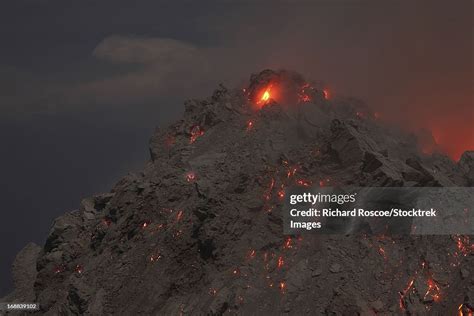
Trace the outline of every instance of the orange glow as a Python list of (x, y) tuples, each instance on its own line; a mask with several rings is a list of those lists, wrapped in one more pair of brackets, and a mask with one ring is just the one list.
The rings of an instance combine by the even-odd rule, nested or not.
[(186, 176), (186, 181), (190, 183), (194, 182), (196, 179), (196, 174), (193, 172), (191, 171), (187, 173)]
[(178, 222), (182, 219), (183, 213), (182, 209), (181, 211), (178, 212), (177, 216), (177, 220)]
[(202, 130), (200, 126), (195, 126), (190, 129), (190, 139), (189, 143), (191, 144), (194, 143), (197, 139), (198, 138), (204, 135), (204, 131)]
[(261, 101), (268, 101), (270, 97), (270, 93), (269, 90), (266, 90), (262, 96)]
[(313, 183), (309, 180), (300, 179), (296, 181), (297, 185), (303, 186), (307, 187), (311, 185)]
[(251, 259), (255, 258), (256, 254), (256, 251), (252, 249), (253, 250), (250, 250), (247, 257), (250, 259)]
[(278, 191), (277, 196), (278, 194), (279, 199), (283, 199), (285, 195), (285, 193), (284, 189), (280, 189), (282, 190)]
[(309, 91), (310, 93), (313, 89), (310, 84), (306, 83), (304, 84), (303, 84), (299, 93), (298, 94), (299, 103), (300, 102), (304, 103), (312, 101), (311, 100), (311, 98), (310, 94), (308, 94)]
[(440, 289), (436, 282), (431, 278), (429, 280), (428, 278), (427, 284), (428, 288), (424, 296), (424, 300), (425, 299), (429, 296), (434, 300), (432, 301), (438, 302), (441, 300)]
[(155, 262), (159, 260), (161, 257), (161, 255), (157, 254), (155, 254), (151, 256), (150, 259), (151, 262)]
[(61, 273), (65, 271), (65, 268), (62, 264), (61, 266), (59, 266), (54, 269), (54, 273), (57, 274)]
[(324, 89), (323, 92), (324, 99), (329, 100), (330, 96), (329, 91), (326, 89)]
[(247, 123), (246, 131), (249, 131), (253, 129), (254, 124), (252, 120), (249, 120)]
[(385, 251), (383, 247), (381, 246), (379, 246), (379, 252), (382, 257), (386, 260), (387, 260), (386, 252)]
[(302, 95), (301, 100), (300, 98), (301, 102), (310, 102), (311, 100), (309, 96), (307, 95)]
[(278, 259), (277, 266), (278, 268), (282, 268), (284, 264), (284, 260), (282, 256), (281, 255)]
[[(461, 304), (458, 308), (458, 316), (473, 316), (473, 311), (470, 307), (466, 306), (464, 305), (466, 304)], [(467, 308), (464, 308), (465, 307)], [(466, 312), (468, 313), (465, 313)]]
[(271, 199), (272, 195), (272, 191), (274, 187), (275, 183), (275, 179), (273, 178), (272, 177), (271, 182), (269, 188), (265, 191), (264, 195), (264, 199), (267, 201), (269, 201)]
[(258, 106), (259, 105), (262, 106), (262, 107), (268, 103), (272, 97), (272, 92), (271, 94), (272, 86), (273, 85), (269, 85), (269, 86), (265, 88), (258, 101), (256, 102)]
[(454, 254), (458, 256), (463, 256), (465, 257), (469, 255), (474, 252), (474, 243), (471, 243), (470, 239), (468, 235), (455, 235), (454, 237), (458, 251)]
[(324, 187), (329, 184), (330, 180), (329, 178), (328, 178), (324, 180), (320, 180), (319, 183), (320, 187)]
[(283, 293), (285, 293), (286, 289), (286, 283), (283, 281), (282, 280), (279, 284), (280, 291)]
[(407, 286), (403, 291), (399, 292), (399, 306), (401, 310), (405, 310), (406, 308), (405, 304), (405, 300), (404, 300), (406, 295), (410, 290), (412, 287), (414, 283), (414, 279), (411, 279)]
[(83, 271), (83, 267), (80, 265), (76, 265), (75, 270), (76, 273), (81, 274), (82, 274)]

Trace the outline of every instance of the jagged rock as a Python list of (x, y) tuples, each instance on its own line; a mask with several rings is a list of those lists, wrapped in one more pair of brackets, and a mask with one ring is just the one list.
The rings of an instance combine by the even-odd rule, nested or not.
[(113, 192), (108, 194), (97, 195), (83, 199), (81, 203), (80, 211), (84, 214), (83, 215), (86, 220), (93, 220), (100, 216), (101, 216), (101, 212), (106, 206), (110, 200), (114, 196)]
[(382, 301), (378, 300), (377, 300), (373, 302), (372, 301), (371, 305), (375, 312), (379, 313), (383, 311), (384, 309), (384, 305)]
[(473, 187), (474, 183), (474, 151), (467, 151), (465, 152), (464, 152), (460, 159), (458, 164), (462, 170), (463, 170), (468, 181), (468, 185)]
[(336, 263), (335, 263), (333, 264), (332, 264), (329, 270), (330, 270), (330, 272), (334, 273), (338, 273), (342, 271), (342, 266), (340, 264)]
[(41, 247), (33, 243), (29, 243), (18, 253), (12, 267), (12, 271), (15, 289), (13, 293), (4, 298), (3, 301), (8, 302), (34, 302), (35, 298), (35, 294), (33, 288), (37, 273), (36, 264)]
[[(462, 303), (455, 300), (470, 293), (468, 277), (461, 279), (459, 273), (473, 265), (473, 255), (445, 255), (458, 251), (458, 243), (448, 236), (325, 236), (310, 234), (300, 237), (283, 235), (281, 204), (286, 189), (294, 184), (381, 186), (472, 186), (473, 152), (466, 152), (457, 165), (443, 155), (420, 156), (415, 136), (386, 127), (361, 101), (352, 98), (326, 99), (318, 85), (303, 91), (308, 98), (298, 99), (307, 80), (293, 72), (268, 70), (252, 76), (246, 91), (219, 87), (209, 99), (186, 101), (184, 117), (167, 128), (157, 129), (150, 141), (150, 161), (141, 172), (128, 174), (115, 185), (110, 193), (83, 199), (79, 209), (57, 218), (43, 248), (29, 246), (16, 258), (14, 274), (25, 274), (29, 278), (16, 278), (16, 291), (6, 299), (39, 301), (41, 308), (39, 314), (54, 315), (61, 314), (120, 315), (153, 314), (193, 315), (234, 313), (239, 314), (306, 314), (349, 315), (379, 313), (425, 313), (428, 307), (433, 314), (445, 315), (453, 312)], [(281, 85), (285, 102), (270, 96), (268, 102), (256, 108), (254, 100), (270, 82)], [(435, 302), (428, 281), (429, 276), (441, 288), (443, 304)], [(406, 286), (416, 275), (417, 281)]]
[(339, 159), (343, 165), (348, 166), (355, 163), (359, 164), (364, 161), (364, 158), (370, 159), (370, 157), (363, 157), (367, 154), (375, 157), (374, 153), (379, 151), (377, 144), (365, 134), (355, 128), (354, 126), (347, 124), (336, 119), (333, 120), (330, 128), (332, 133), (332, 136), (330, 140), (330, 147), (337, 152)]
[(365, 153), (363, 161), (362, 171), (371, 173), (372, 172), (376, 170), (383, 165), (383, 163), (380, 158), (378, 158), (376, 154), (368, 152), (365, 152)]

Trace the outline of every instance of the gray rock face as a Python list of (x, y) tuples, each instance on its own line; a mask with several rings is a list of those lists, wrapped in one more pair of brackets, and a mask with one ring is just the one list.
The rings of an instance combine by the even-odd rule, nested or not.
[(36, 263), (41, 249), (41, 247), (33, 243), (29, 243), (18, 253), (12, 267), (12, 271), (15, 289), (14, 292), (7, 296), (4, 300), (11, 302), (33, 302), (36, 297), (33, 288), (34, 281), (37, 275)]
[(470, 186), (474, 186), (474, 151), (466, 151), (461, 157), (459, 164), (460, 168), (465, 172), (465, 176)]
[[(465, 154), (458, 165), (442, 155), (425, 156), (419, 153), (416, 140), (400, 131), (387, 128), (359, 101), (352, 99), (327, 99), (319, 86), (308, 88), (300, 75), (268, 70), (252, 76), (249, 87), (245, 91), (220, 88), (209, 99), (187, 101), (183, 119), (168, 127), (157, 129), (150, 142), (151, 160), (140, 173), (127, 175), (108, 193), (83, 200), (79, 209), (64, 215), (55, 221), (44, 247), (27, 246), (18, 256), (13, 273), (20, 270), (15, 292), (4, 300), (34, 300), (41, 304), (41, 314), (135, 315), (140, 314), (178, 315), (227, 314), (319, 314), (336, 315), (418, 313), (429, 311), (440, 315), (453, 314), (472, 290), (472, 275), (464, 272), (473, 266), (472, 243), (467, 236), (373, 236), (283, 236), (281, 198), (288, 186), (302, 184), (376, 186), (472, 186), (472, 153)], [(292, 103), (270, 98), (265, 105), (255, 108), (262, 88), (273, 82), (284, 86), (285, 100), (299, 100)], [(300, 100), (300, 93), (306, 93), (309, 99)]]

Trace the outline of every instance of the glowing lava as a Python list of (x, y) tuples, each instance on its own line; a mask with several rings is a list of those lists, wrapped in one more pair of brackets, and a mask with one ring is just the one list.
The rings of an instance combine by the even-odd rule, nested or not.
[(200, 126), (195, 126), (190, 129), (190, 144), (194, 143), (197, 139), (203, 135), (204, 135), (204, 131), (202, 130)]
[(157, 254), (153, 254), (155, 255), (150, 256), (150, 260), (151, 262), (155, 262), (159, 260), (161, 257), (161, 255)]
[(254, 124), (252, 120), (248, 120), (250, 121), (247, 121), (246, 131), (249, 131), (253, 129)]
[(262, 96), (261, 101), (265, 102), (269, 100), (270, 96), (269, 90), (266, 90)]
[(411, 279), (408, 284), (406, 288), (402, 291), (399, 292), (399, 306), (401, 310), (405, 311), (406, 309), (405, 297), (407, 294), (411, 289), (414, 283), (414, 279)]
[(281, 255), (278, 259), (277, 264), (277, 268), (279, 268), (279, 269), (283, 267), (284, 263), (284, 260), (282, 256)]
[(381, 246), (380, 245), (378, 250), (380, 255), (386, 260), (387, 260), (387, 256), (385, 251), (383, 247)]
[(194, 182), (196, 179), (196, 174), (194, 172), (190, 171), (191, 172), (186, 173), (186, 181), (190, 183)]
[(472, 243), (468, 235), (455, 235), (452, 237), (456, 243), (456, 250), (452, 253), (454, 261), (450, 264), (454, 267), (458, 266), (461, 262), (461, 258), (466, 257), (469, 255), (474, 254), (474, 243)]
[(83, 271), (83, 267), (80, 265), (76, 265), (75, 270), (76, 273), (81, 274), (82, 274)]
[(277, 192), (278, 197), (279, 199), (283, 199), (285, 196), (285, 191), (283, 188)]
[(279, 284), (279, 288), (282, 294), (284, 294), (286, 291), (286, 283), (283, 281), (282, 280)]
[(177, 219), (178, 223), (182, 218), (183, 214), (183, 212), (184, 211), (180, 210), (177, 215)]
[(304, 186), (307, 187), (311, 186), (312, 182), (310, 180), (298, 179), (297, 181), (296, 179), (296, 184), (300, 186)]
[(263, 92), (261, 95), (261, 96), (257, 102), (256, 101), (257, 105), (263, 106), (262, 107), (267, 104), (270, 100), (272, 96), (271, 93), (272, 85), (269, 85)]
[(324, 89), (323, 92), (324, 99), (329, 100), (330, 96), (329, 91), (326, 89)]
[(473, 316), (474, 310), (472, 307), (465, 303), (462, 303), (458, 308), (458, 316)]
[(306, 83), (301, 87), (301, 91), (298, 94), (298, 101), (302, 103), (310, 102), (311, 100), (311, 98), (307, 90), (313, 90), (313, 88), (307, 83)]
[(253, 250), (250, 250), (247, 257), (249, 258), (247, 259), (251, 259), (255, 258), (256, 254), (256, 251), (252, 249)]

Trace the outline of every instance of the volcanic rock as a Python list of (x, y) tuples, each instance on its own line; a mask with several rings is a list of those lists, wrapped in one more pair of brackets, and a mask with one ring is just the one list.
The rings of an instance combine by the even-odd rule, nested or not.
[(41, 247), (33, 243), (29, 243), (18, 253), (12, 267), (12, 271), (15, 289), (14, 292), (9, 295), (4, 299), (9, 302), (33, 302), (35, 299), (35, 294), (33, 288), (34, 281), (37, 275), (36, 263), (41, 249)]
[[(283, 236), (283, 220), (280, 210), (285, 189), (298, 183), (309, 183), (324, 186), (473, 186), (474, 161), (472, 152), (465, 153), (457, 164), (441, 154), (427, 155), (420, 153), (416, 138), (379, 120), (362, 101), (351, 98), (326, 98), (321, 87), (308, 82), (300, 75), (285, 71), (266, 70), (252, 76), (246, 91), (220, 86), (209, 99), (186, 101), (183, 118), (168, 127), (157, 128), (150, 141), (150, 160), (141, 172), (128, 174), (108, 193), (84, 199), (79, 208), (56, 219), (42, 248), (29, 244), (18, 255), (13, 268), (15, 291), (1, 301), (37, 301), (42, 309), (37, 314), (62, 315), (134, 315), (139, 314), (208, 315), (237, 314), (247, 315), (306, 314), (351, 315), (378, 312), (390, 307), (391, 313), (448, 315), (456, 313), (463, 297), (469, 294), (469, 278), (461, 279), (463, 269), (474, 266), (469, 236), (327, 236), (311, 234), (300, 236)], [(283, 92), (256, 106), (256, 100), (270, 83)]]

